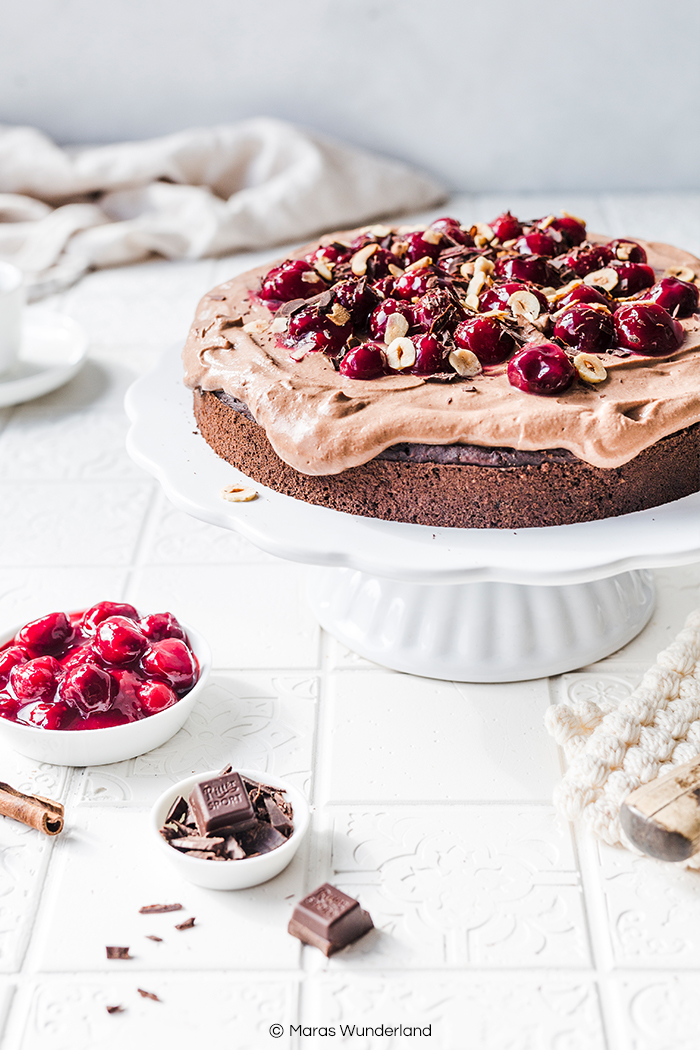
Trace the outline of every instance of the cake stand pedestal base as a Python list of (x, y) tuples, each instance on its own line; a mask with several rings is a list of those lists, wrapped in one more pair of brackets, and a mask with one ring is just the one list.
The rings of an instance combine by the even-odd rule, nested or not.
[(437, 679), (478, 682), (506, 682), (539, 678), (566, 672), (602, 659), (630, 641), (647, 624), (653, 610), (655, 593), (650, 571), (636, 570), (589, 582), (556, 586), (525, 585), (501, 582), (478, 582), (463, 584), (421, 584), (401, 582), (346, 568), (311, 569), (307, 591), (313, 611), (324, 629), (361, 656), (395, 670)]

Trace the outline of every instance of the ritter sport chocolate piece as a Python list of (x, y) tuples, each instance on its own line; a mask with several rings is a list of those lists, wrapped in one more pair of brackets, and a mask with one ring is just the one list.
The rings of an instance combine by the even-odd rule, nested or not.
[(332, 885), (325, 883), (299, 902), (295, 907), (287, 931), (305, 943), (319, 948), (325, 955), (329, 956), (357, 940), (374, 927), (369, 914), (360, 907), (358, 901), (350, 897)]
[(238, 832), (252, 829), (257, 823), (254, 809), (247, 792), (238, 773), (232, 772), (197, 784), (190, 795), (189, 800), (200, 834), (204, 835), (225, 828)]

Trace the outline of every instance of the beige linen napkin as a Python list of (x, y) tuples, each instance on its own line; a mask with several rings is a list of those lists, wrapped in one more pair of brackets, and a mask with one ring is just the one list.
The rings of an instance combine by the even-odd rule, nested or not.
[(330, 229), (349, 227), (384, 216), (425, 209), (445, 199), (445, 190), (429, 177), (401, 163), (354, 148), (274, 119), (260, 118), (231, 125), (187, 130), (149, 141), (61, 148), (36, 128), (0, 125), (0, 258), (13, 262), (27, 273), (32, 299), (68, 285), (87, 270), (141, 261), (155, 253), (170, 259), (197, 258), (287, 243)]

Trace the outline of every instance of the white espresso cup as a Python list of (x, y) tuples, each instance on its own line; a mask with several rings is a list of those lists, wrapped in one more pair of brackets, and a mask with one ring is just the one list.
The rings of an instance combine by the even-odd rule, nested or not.
[(8, 371), (16, 361), (20, 349), (22, 313), (25, 301), (24, 277), (22, 271), (11, 264), (0, 261), (0, 374)]

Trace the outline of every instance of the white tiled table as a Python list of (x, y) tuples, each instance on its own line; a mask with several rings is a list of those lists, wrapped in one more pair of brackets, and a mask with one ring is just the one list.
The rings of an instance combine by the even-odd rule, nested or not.
[[(95, 273), (51, 304), (86, 326), (92, 341), (91, 361), (68, 387), (33, 403), (0, 413), (0, 624), (5, 626), (55, 608), (78, 608), (104, 598), (129, 600), (146, 610), (170, 609), (198, 626), (214, 646), (215, 673), (196, 712), (177, 737), (155, 752), (118, 765), (72, 770), (49, 767), (0, 751), (0, 780), (65, 801), (68, 830), (52, 842), (6, 819), (0, 821), (0, 1026), (4, 1026), (3, 1050), (84, 1050), (161, 1045), (191, 1050), (207, 1039), (236, 1050), (430, 1047), (437, 1050), (692, 1050), (699, 1046), (695, 1004), (700, 986), (700, 877), (596, 844), (555, 819), (550, 803), (561, 761), (542, 726), (546, 706), (566, 694), (624, 696), (699, 601), (699, 566), (658, 572), (659, 602), (651, 623), (633, 643), (600, 664), (553, 680), (496, 686), (435, 682), (389, 672), (357, 658), (319, 631), (304, 602), (302, 568), (268, 556), (241, 539), (177, 512), (124, 452), (123, 392), (163, 348), (184, 338), (196, 301), (212, 285), (264, 257), (250, 255), (228, 260), (152, 264)], [(229, 762), (289, 777), (311, 797), (315, 811), (309, 844), (281, 877), (259, 888), (232, 894), (201, 890), (182, 882), (147, 841), (147, 808), (170, 781)], [(449, 210), (486, 221), (505, 206), (533, 215), (562, 206), (586, 216), (592, 229), (666, 239), (700, 252), (700, 197), (590, 197), (549, 195), (538, 200), (460, 199)], [(378, 930), (329, 962), (285, 933), (293, 900), (327, 878), (363, 900)], [(433, 1025), (431, 1038), (290, 1036), (289, 1025), (336, 1026), (340, 1024)], [(198, 920), (192, 930), (174, 931), (179, 915), (139, 916), (142, 904), (177, 900)], [(107, 962), (105, 944), (129, 944), (133, 961)], [(137, 996), (137, 986), (158, 993), (160, 1004)], [(280, 1040), (267, 1034), (275, 1021), (285, 1026)], [(110, 1016), (104, 1007), (118, 1002), (126, 1011)]]

